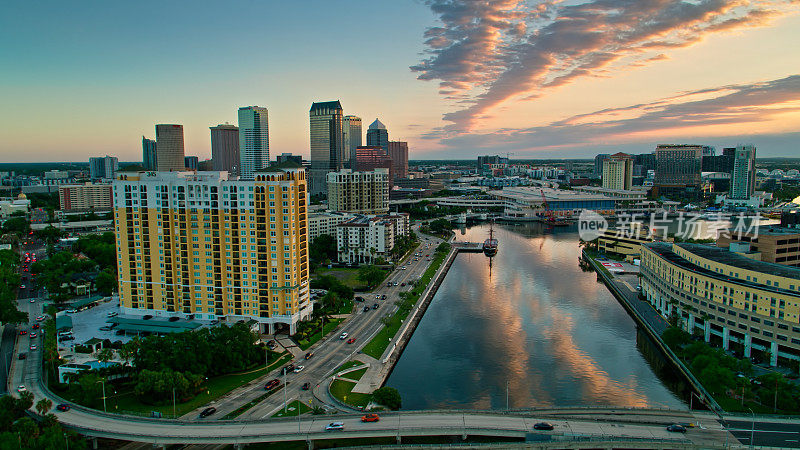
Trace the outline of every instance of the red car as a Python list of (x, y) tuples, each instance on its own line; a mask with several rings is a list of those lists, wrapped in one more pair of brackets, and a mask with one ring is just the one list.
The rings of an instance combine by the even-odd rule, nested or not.
[(280, 380), (276, 379), (274, 379), (270, 381), (265, 385), (265, 390), (270, 390), (275, 388), (280, 384)]
[(378, 422), (380, 419), (378, 415), (376, 414), (367, 414), (363, 416), (362, 415), (361, 421), (364, 422)]
[(347, 344), (352, 344), (356, 341), (355, 340), (354, 338), (350, 338), (347, 342)]

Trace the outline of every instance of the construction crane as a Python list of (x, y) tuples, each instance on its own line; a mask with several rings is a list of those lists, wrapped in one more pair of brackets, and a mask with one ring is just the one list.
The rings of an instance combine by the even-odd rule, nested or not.
[(545, 223), (549, 226), (566, 226), (569, 224), (562, 220), (557, 219), (554, 214), (552, 210), (550, 209), (545, 196), (544, 192), (540, 188), (540, 192), (542, 197), (544, 210), (545, 210)]

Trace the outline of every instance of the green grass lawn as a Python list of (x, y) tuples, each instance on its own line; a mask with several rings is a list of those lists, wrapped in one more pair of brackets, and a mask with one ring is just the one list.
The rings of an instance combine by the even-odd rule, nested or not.
[(367, 370), (367, 367), (364, 367), (364, 368), (347, 373), (342, 375), (342, 377), (356, 381), (360, 380), (361, 378)]
[(340, 380), (335, 380), (331, 385), (330, 390), (331, 394), (339, 400), (349, 405), (357, 407), (366, 407), (371, 398), (371, 394), (353, 393), (351, 392), (356, 383)]
[[(318, 332), (313, 335), (307, 340), (302, 340), (297, 343), (299, 347), (303, 350), (307, 349), (320, 340), (323, 336), (323, 333)], [(326, 321), (323, 327), (324, 335), (328, 335), (330, 332), (334, 331), (343, 320), (334, 318)]]
[[(178, 416), (183, 415), (208, 403), (226, 394), (236, 388), (252, 381), (262, 376), (292, 359), (292, 355), (286, 351), (279, 359), (271, 363), (268, 369), (262, 368), (242, 373), (225, 375), (213, 378), (207, 381), (200, 393), (189, 401), (182, 403), (177, 403), (175, 410)], [(126, 391), (116, 395), (108, 392), (107, 405), (109, 412), (143, 414), (148, 414), (152, 411), (157, 411), (166, 416), (173, 416), (173, 405), (150, 405), (141, 403), (133, 391)]]
[(310, 407), (304, 403), (297, 400), (295, 400), (287, 404), (287, 410), (284, 414), (284, 410), (282, 409), (273, 415), (271, 417), (293, 417), (304, 414), (311, 411)]
[(358, 360), (352, 360), (354, 361), (349, 361), (343, 364), (334, 371), (334, 373), (337, 373), (350, 368), (358, 366), (363, 364), (364, 363)]
[(382, 328), (362, 350), (362, 352), (379, 360), (390, 343), (390, 339), (394, 338), (413, 305), (417, 302), (421, 293), (429, 283), (447, 255), (446, 253), (435, 253), (432, 263), (425, 272), (416, 286), (409, 294), (409, 297), (403, 302), (406, 308), (401, 307), (391, 318), (389, 323)]
[(315, 270), (315, 274), (319, 276), (330, 275), (334, 276), (342, 283), (355, 290), (362, 290), (368, 287), (358, 279), (358, 268), (323, 268), (321, 267)]

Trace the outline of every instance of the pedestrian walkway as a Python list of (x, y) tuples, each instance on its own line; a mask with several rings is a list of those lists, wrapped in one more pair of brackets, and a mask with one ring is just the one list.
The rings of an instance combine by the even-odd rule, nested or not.
[(292, 340), (286, 335), (275, 335), (275, 341), (286, 350), (290, 352), (293, 356), (293, 358), (300, 358), (304, 357), (304, 351)]
[(364, 374), (356, 384), (351, 392), (368, 394), (379, 388), (383, 378), (382, 371), (384, 366), (379, 361), (365, 354), (358, 354), (357, 359), (363, 362), (368, 368)]

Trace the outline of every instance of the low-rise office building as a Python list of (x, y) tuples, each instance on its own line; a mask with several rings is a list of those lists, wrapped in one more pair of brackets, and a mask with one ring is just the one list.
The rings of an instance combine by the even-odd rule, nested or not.
[(741, 242), (748, 243), (753, 251), (759, 252), (761, 261), (769, 262), (792, 266), (800, 267), (800, 230), (786, 227), (774, 226), (762, 226), (755, 230), (750, 230), (740, 233), (734, 229), (720, 235), (717, 241), (717, 246), (728, 248), (732, 242)]
[(324, 234), (336, 237), (336, 226), (353, 218), (353, 214), (338, 212), (316, 212), (314, 213), (309, 213), (308, 216), (309, 241), (312, 242), (317, 237)]
[(112, 184), (86, 183), (82, 184), (61, 185), (58, 187), (60, 204), (60, 209), (64, 211), (75, 211), (104, 210), (109, 211), (113, 208), (112, 197)]
[(746, 244), (732, 244), (731, 251), (718, 247), (697, 244), (656, 242), (643, 245), (641, 257), (641, 292), (654, 307), (664, 315), (678, 314), (682, 328), (689, 332), (702, 334), (707, 342), (713, 340), (719, 342), (726, 351), (734, 346), (746, 357), (751, 357), (753, 350), (761, 351), (772, 366), (792, 360), (800, 360), (800, 269), (757, 260), (758, 254), (751, 252)]
[(391, 260), (391, 251), (394, 247), (397, 237), (401, 235), (406, 235), (410, 232), (409, 217), (408, 213), (400, 213), (375, 216), (358, 216), (346, 222), (337, 225), (336, 232), (339, 262), (347, 264), (370, 264), (381, 258), (385, 260)]

